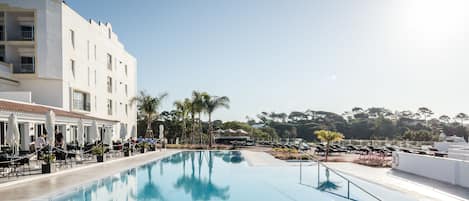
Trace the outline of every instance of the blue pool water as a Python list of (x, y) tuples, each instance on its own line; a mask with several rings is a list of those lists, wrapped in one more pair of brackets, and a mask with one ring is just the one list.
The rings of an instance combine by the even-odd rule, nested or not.
[[(348, 187), (346, 180), (323, 168), (318, 169), (317, 165), (312, 164), (302, 166), (301, 175), (299, 166), (275, 167), (250, 167), (240, 152), (234, 151), (227, 152), (215, 151), (196, 151), (194, 152), (181, 152), (160, 160), (135, 168), (127, 170), (117, 174), (78, 188), (67, 194), (48, 198), (52, 201), (105, 201), (109, 200), (122, 201), (142, 200), (167, 201), (211, 201), (215, 200), (230, 201), (309, 201), (346, 200), (347, 195), (354, 200), (377, 200), (352, 185)], [(371, 184), (355, 178), (348, 177), (355, 183), (377, 196), (382, 200), (412, 201), (413, 200), (399, 193), (377, 185)]]

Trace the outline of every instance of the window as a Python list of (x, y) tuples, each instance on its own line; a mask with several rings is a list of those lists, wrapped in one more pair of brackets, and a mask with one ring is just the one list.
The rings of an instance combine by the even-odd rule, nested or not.
[(98, 100), (97, 102), (97, 96), (94, 96), (94, 110), (96, 113), (97, 109), (97, 104)]
[(13, 72), (16, 73), (33, 73), (35, 72), (35, 68), (34, 61), (35, 63), (35, 58), (31, 56), (21, 56), (21, 58), (20, 65), (14, 66)]
[(124, 70), (125, 70), (125, 74), (127, 77), (128, 73), (128, 66), (126, 64)]
[(129, 105), (125, 104), (125, 114), (128, 115), (128, 106)]
[(110, 93), (112, 93), (112, 87), (113, 83), (112, 82), (112, 78), (108, 76), (107, 79), (107, 91)]
[(73, 109), (78, 110), (86, 111), (90, 111), (90, 97), (88, 93), (77, 91), (75, 90), (73, 93)]
[(108, 54), (107, 55), (107, 68), (110, 70), (112, 70), (112, 63), (113, 63), (112, 59), (112, 55)]
[(0, 45), (0, 61), (5, 62), (5, 45)]
[(124, 85), (125, 95), (128, 96), (128, 85), (126, 84)]
[(72, 47), (75, 48), (75, 34), (73, 30), (70, 30), (70, 36)]
[(75, 79), (75, 61), (71, 59), (70, 62), (71, 70), (73, 78)]
[(91, 41), (87, 40), (87, 59), (90, 60), (90, 42)]
[(91, 81), (90, 77), (91, 75), (90, 71), (90, 67), (88, 67), (87, 72), (87, 82), (89, 87), (91, 85)]
[(111, 39), (112, 33), (111, 29), (109, 27), (108, 32), (108, 38)]
[(107, 101), (107, 109), (108, 115), (112, 115), (113, 110), (112, 109), (113, 105), (112, 107), (112, 101), (113, 100), (109, 99)]
[(34, 30), (33, 26), (21, 26), (21, 36), (23, 40), (34, 40)]
[(94, 48), (94, 59), (96, 62), (97, 58), (97, 48), (95, 43)]
[(97, 84), (97, 73), (95, 69), (94, 71), (94, 81), (95, 87)]

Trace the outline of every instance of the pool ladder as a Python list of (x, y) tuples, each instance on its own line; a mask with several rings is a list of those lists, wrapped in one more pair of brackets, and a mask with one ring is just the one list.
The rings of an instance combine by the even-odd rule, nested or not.
[[(335, 170), (329, 167), (323, 163), (319, 161), (319, 160), (309, 153), (303, 152), (299, 152), (307, 156), (313, 161), (317, 162), (317, 169), (318, 173), (317, 175), (318, 179), (317, 183), (318, 183), (317, 189), (320, 185), (320, 177), (321, 165), (324, 169), (325, 167), (326, 175), (330, 173), (327, 172), (331, 172), (335, 174), (346, 181), (347, 183), (347, 193), (346, 195), (342, 195), (332, 192), (328, 191), (324, 191), (349, 200), (356, 200), (351, 197), (350, 192), (350, 187), (353, 186), (359, 190), (370, 196), (372, 198), (378, 201), (382, 201), (380, 198), (366, 190), (362, 187), (347, 178)], [(302, 167), (303, 159), (304, 158), (300, 157), (300, 184), (305, 185), (303, 184), (302, 183)]]

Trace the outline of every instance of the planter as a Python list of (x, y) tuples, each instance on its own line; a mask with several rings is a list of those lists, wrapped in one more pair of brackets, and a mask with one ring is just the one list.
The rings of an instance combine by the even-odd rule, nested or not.
[(140, 150), (141, 153), (145, 153), (145, 149), (143, 148), (141, 149)]
[(96, 158), (97, 158), (97, 162), (100, 163), (104, 161), (104, 156), (102, 155), (97, 155)]
[(124, 151), (124, 157), (129, 157), (130, 155), (130, 151)]
[(47, 164), (42, 164), (42, 169), (41, 167), (42, 171), (41, 170), (42, 174), (47, 174), (51, 173), (51, 164), (49, 163)]
[(156, 146), (151, 146), (150, 149), (150, 151), (156, 151)]

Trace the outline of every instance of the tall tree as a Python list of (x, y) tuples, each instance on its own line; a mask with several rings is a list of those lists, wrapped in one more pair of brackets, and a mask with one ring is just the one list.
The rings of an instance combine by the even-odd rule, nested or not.
[(182, 132), (181, 139), (185, 142), (183, 143), (187, 143), (187, 135), (186, 130), (187, 128), (186, 121), (190, 112), (191, 108), (191, 103), (190, 99), (187, 98), (182, 101), (176, 101), (175, 100), (174, 105), (179, 112), (181, 118), (182, 124)]
[[(202, 144), (202, 115), (200, 114), (206, 110), (206, 106), (204, 101), (206, 96), (208, 96), (209, 95), (205, 92), (193, 91), (192, 94), (192, 102), (191, 106), (192, 108), (192, 112), (193, 112), (198, 115), (199, 119), (198, 121), (200, 138), (200, 144)], [(195, 121), (194, 124), (193, 126), (195, 126)], [(195, 134), (195, 130), (194, 128), (194, 132)]]
[(449, 116), (445, 115), (441, 115), (439, 118), (440, 121), (446, 123), (444, 124), (449, 124), (451, 119)]
[(455, 118), (455, 119), (460, 121), (462, 127), (463, 126), (464, 128), (464, 121), (468, 119), (469, 119), (469, 116), (467, 114), (463, 113), (460, 113), (456, 115)]
[(208, 115), (208, 125), (209, 143), (209, 147), (212, 147), (212, 140), (213, 142), (212, 135), (212, 125), (211, 118), (214, 111), (220, 108), (229, 108), (229, 103), (230, 101), (228, 97), (224, 96), (220, 97), (207, 95), (207, 96), (204, 97), (204, 100), (206, 108), (206, 112)]
[(326, 142), (326, 147), (325, 160), (327, 163), (329, 151), (330, 145), (333, 142), (339, 141), (343, 139), (344, 137), (342, 133), (326, 130), (319, 130), (314, 132), (317, 138), (323, 142)]
[(135, 102), (137, 102), (137, 107), (141, 117), (142, 115), (146, 121), (147, 127), (145, 133), (145, 137), (149, 138), (153, 138), (153, 131), (151, 127), (152, 122), (156, 119), (158, 118), (158, 114), (159, 114), (158, 110), (161, 105), (163, 100), (167, 97), (168, 93), (162, 93), (155, 97), (153, 97), (145, 92), (146, 91), (140, 91), (140, 93), (137, 97), (133, 97), (130, 101), (132, 105)]
[(426, 125), (427, 127), (428, 125), (427, 118), (431, 117), (434, 113), (428, 108), (424, 107), (420, 107), (419, 109), (418, 107), (418, 112), (422, 117), (423, 115)]

